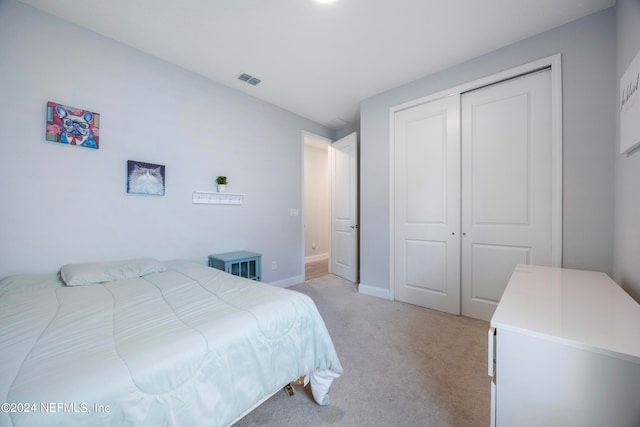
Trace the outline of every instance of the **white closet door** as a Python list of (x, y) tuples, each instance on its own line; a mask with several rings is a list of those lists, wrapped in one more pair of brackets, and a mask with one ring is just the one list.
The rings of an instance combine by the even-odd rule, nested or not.
[(551, 225), (552, 179), (551, 72), (546, 70), (465, 93), (461, 100), (462, 146), (462, 243), (461, 298), (463, 315), (486, 320), (490, 319), (516, 264), (551, 265), (552, 234)]
[(443, 99), (415, 106), (395, 113), (394, 122), (394, 277), (394, 292), (397, 300), (455, 314), (460, 314), (460, 242), (459, 238), (460, 214), (460, 96), (451, 96)]

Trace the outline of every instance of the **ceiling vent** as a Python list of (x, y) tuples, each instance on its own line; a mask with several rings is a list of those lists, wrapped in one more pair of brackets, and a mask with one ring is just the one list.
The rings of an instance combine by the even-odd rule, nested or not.
[(246, 73), (243, 73), (238, 76), (238, 79), (251, 85), (255, 86), (261, 82), (261, 80), (257, 78)]

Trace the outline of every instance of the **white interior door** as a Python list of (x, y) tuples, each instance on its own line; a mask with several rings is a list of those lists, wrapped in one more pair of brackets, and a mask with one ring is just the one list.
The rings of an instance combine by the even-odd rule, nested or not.
[(357, 186), (358, 168), (358, 157), (357, 134), (353, 133), (333, 143), (330, 147), (331, 191), (331, 234), (330, 269), (332, 273), (353, 282), (358, 281), (358, 196)]
[(487, 320), (491, 318), (516, 264), (552, 265), (552, 184), (551, 71), (545, 70), (462, 94), (461, 101), (462, 142), (462, 245), (461, 298), (463, 315)]
[(459, 236), (460, 218), (460, 153), (459, 96), (456, 95), (396, 112), (394, 119), (394, 291), (397, 300), (456, 314), (460, 313), (460, 240)]

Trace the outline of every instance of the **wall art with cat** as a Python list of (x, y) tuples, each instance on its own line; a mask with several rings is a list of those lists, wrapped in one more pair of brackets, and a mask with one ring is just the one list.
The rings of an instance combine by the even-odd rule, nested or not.
[(82, 109), (68, 106), (48, 101), (47, 106), (46, 129), (46, 140), (54, 142), (85, 147), (95, 149), (99, 149), (99, 136), (100, 114)]
[(165, 165), (160, 165), (129, 160), (127, 163), (127, 193), (138, 194), (161, 196), (165, 196)]

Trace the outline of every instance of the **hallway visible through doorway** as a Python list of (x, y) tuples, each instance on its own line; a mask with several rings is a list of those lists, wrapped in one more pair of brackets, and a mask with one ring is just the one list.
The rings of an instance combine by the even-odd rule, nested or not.
[(326, 275), (328, 274), (328, 258), (323, 260), (307, 263), (305, 265), (305, 280), (308, 280)]

